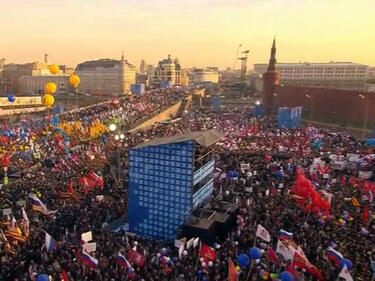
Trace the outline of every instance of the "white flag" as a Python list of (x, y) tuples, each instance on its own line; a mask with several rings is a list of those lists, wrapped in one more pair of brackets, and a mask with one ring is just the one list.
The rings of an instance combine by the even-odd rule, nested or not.
[(286, 260), (293, 260), (296, 249), (291, 245), (290, 245), (288, 240), (278, 240), (276, 251), (276, 253), (278, 253), (282, 255)]
[(186, 249), (189, 249), (192, 245), (193, 247), (194, 239), (194, 238), (192, 238), (187, 242)]
[(341, 271), (339, 275), (339, 277), (343, 278), (347, 281), (353, 281), (353, 279), (346, 265), (345, 264)]
[(16, 227), (17, 223), (15, 218), (13, 215), (11, 223), (11, 227), (12, 229)]
[(198, 237), (194, 239), (193, 248), (196, 248), (198, 246), (199, 242), (199, 237)]
[(185, 247), (184, 243), (180, 245), (179, 252), (179, 257), (181, 260), (183, 253), (183, 252), (185, 248)]
[(271, 238), (269, 233), (262, 225), (258, 224), (256, 234), (256, 236), (261, 238), (262, 239), (267, 242), (271, 242), (270, 241)]

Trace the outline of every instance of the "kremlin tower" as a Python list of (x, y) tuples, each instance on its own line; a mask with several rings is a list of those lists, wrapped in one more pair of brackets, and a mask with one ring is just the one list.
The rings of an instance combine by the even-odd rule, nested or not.
[(264, 110), (266, 114), (270, 114), (273, 110), (273, 101), (276, 90), (276, 88), (279, 84), (280, 80), (280, 75), (276, 68), (276, 57), (275, 59), (276, 51), (276, 43), (274, 38), (273, 44), (271, 50), (271, 54), (268, 67), (267, 72), (263, 74), (263, 90), (262, 101)]

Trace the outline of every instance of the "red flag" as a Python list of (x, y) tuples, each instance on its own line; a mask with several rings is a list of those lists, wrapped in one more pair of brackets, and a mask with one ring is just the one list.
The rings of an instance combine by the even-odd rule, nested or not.
[(341, 184), (344, 186), (346, 186), (347, 180), (346, 176), (344, 174), (341, 178)]
[(293, 264), (294, 267), (299, 267), (306, 270), (308, 272), (319, 279), (320, 280), (324, 280), (324, 279), (321, 273), (317, 267), (310, 263), (306, 257), (302, 254), (298, 253), (298, 251), (296, 251), (294, 255)]
[(66, 270), (63, 270), (62, 273), (62, 277), (63, 281), (69, 281), (68, 276)]
[(73, 182), (70, 182), (68, 185), (68, 189), (70, 193), (75, 194), (74, 186)]
[(205, 262), (214, 261), (216, 258), (216, 253), (214, 249), (205, 244), (202, 244), (201, 251), (201, 257), (203, 257), (205, 261)]
[(239, 280), (237, 278), (237, 272), (234, 264), (231, 258), (229, 258), (229, 263), (228, 278), (229, 280), (227, 281), (235, 281)]
[(367, 222), (367, 221), (369, 217), (369, 207), (367, 206), (366, 205), (363, 217), (363, 221), (364, 223)]
[(293, 267), (289, 264), (286, 266), (286, 271), (287, 271), (294, 275), (295, 273), (295, 271)]
[(146, 257), (143, 255), (134, 250), (131, 250), (128, 256), (131, 261), (138, 267), (143, 267), (146, 261)]
[(11, 156), (7, 153), (5, 153), (2, 160), (3, 163), (2, 163), (4, 167), (9, 167), (10, 163), (10, 160)]
[(270, 262), (277, 264), (279, 263), (279, 261), (275, 252), (272, 248), (269, 248), (268, 254), (268, 258)]

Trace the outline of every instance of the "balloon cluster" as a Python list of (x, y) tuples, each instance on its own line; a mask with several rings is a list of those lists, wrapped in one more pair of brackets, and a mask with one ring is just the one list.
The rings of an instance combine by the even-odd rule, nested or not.
[[(42, 102), (47, 108), (51, 108), (55, 102), (55, 99), (53, 95), (56, 93), (57, 89), (57, 85), (53, 82), (48, 82), (45, 86), (45, 94), (42, 98)], [(70, 84), (75, 88), (77, 88), (80, 82), (80, 79), (78, 75), (74, 74), (72, 74), (69, 79)], [(60, 70), (59, 65), (55, 64), (52, 64), (48, 66), (50, 73), (54, 75), (58, 74)], [(9, 98), (8, 99), (10, 102)]]

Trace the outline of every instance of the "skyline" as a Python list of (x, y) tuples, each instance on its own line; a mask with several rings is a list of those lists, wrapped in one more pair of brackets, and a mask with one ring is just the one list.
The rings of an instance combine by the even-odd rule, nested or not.
[(250, 50), (248, 65), (267, 62), (272, 41), (275, 34), (277, 42), (277, 61), (282, 62), (313, 62), (350, 61), (375, 66), (375, 40), (367, 31), (375, 29), (375, 22), (372, 18), (372, 14), (375, 9), (375, 1), (367, 0), (266, 0), (235, 0), (231, 1), (217, 0), (192, 0), (183, 2), (168, 0), (96, 0), (64, 1), (56, 0), (52, 3), (44, 0), (6, 0), (0, 2), (0, 8), (3, 12), (0, 22), (0, 33), (5, 39), (0, 46), (0, 58), (4, 57), (7, 63), (21, 63), (37, 61), (43, 61), (43, 53), (49, 53), (51, 63), (65, 64), (74, 68), (80, 62), (102, 58), (120, 58), (122, 49), (128, 62), (138, 66), (141, 59), (154, 65), (169, 54), (179, 58), (183, 67), (204, 66), (232, 67), (238, 45)]

